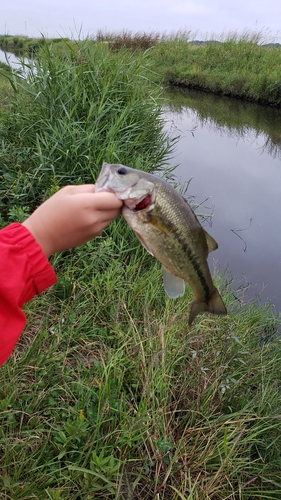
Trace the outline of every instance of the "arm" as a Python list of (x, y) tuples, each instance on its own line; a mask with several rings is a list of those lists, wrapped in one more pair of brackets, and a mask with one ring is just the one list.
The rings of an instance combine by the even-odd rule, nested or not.
[(41, 248), (32, 235), (25, 227), (17, 223), (11, 225), (0, 231), (0, 365), (6, 360), (11, 353), (26, 322), (27, 321), (21, 307), (35, 295), (40, 293), (48, 287), (52, 285), (56, 282), (56, 277), (52, 267), (43, 253)]
[(12, 224), (0, 231), (0, 365), (9, 357), (26, 323), (26, 319), (22, 309), (23, 304), (56, 282), (56, 277), (53, 269), (48, 261), (48, 257), (58, 251), (74, 247), (83, 243), (97, 236), (121, 211), (122, 202), (112, 193), (94, 193), (94, 184), (81, 186), (67, 186), (59, 191), (39, 207), (35, 211), (23, 224)]

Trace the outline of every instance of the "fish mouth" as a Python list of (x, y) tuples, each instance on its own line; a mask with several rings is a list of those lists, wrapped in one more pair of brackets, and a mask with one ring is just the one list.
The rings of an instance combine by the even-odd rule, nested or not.
[(124, 207), (125, 207), (134, 212), (139, 212), (146, 209), (148, 207), (152, 204), (152, 195), (150, 194), (146, 194), (140, 198), (130, 198), (124, 199)]
[(135, 211), (139, 211), (144, 209), (148, 207), (151, 204), (152, 198), (150, 194), (148, 194), (139, 202), (137, 204), (134, 209)]

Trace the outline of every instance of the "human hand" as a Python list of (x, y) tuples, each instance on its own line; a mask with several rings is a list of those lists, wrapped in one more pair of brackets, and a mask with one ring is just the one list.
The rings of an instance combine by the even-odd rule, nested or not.
[(92, 239), (101, 233), (104, 228), (116, 217), (121, 213), (122, 201), (118, 199), (114, 193), (106, 192), (101, 192), (95, 193), (95, 185), (90, 185), (67, 186), (61, 189), (37, 208), (23, 224), (31, 233), (41, 247), (47, 258), (55, 252), (71, 248), (84, 243)]

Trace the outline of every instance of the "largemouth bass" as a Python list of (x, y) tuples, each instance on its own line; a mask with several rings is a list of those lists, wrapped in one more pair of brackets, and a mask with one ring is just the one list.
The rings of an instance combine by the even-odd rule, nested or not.
[(103, 191), (114, 192), (119, 199), (124, 200), (122, 214), (145, 248), (151, 254), (162, 264), (164, 287), (168, 296), (172, 298), (180, 297), (184, 294), (186, 282), (188, 282), (194, 294), (188, 321), (189, 326), (198, 314), (204, 312), (221, 315), (227, 314), (226, 308), (218, 291), (213, 283), (207, 261), (208, 253), (215, 250), (218, 246), (214, 239), (203, 229), (191, 208), (181, 195), (168, 183), (157, 176), (119, 164), (112, 164), (104, 163), (96, 183), (96, 192)]

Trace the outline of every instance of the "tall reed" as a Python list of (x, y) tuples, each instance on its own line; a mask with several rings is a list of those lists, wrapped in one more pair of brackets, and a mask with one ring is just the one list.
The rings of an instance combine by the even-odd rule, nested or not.
[(169, 140), (162, 131), (161, 106), (158, 89), (150, 85), (144, 74), (145, 56), (134, 57), (128, 52), (111, 53), (105, 44), (84, 43), (75, 44), (65, 43), (65, 50), (56, 56), (51, 46), (44, 45), (37, 59), (25, 65), (26, 78), (15, 75), (10, 79), (14, 95), (10, 96), (8, 112), (1, 124), (2, 154), (1, 210), (2, 216), (6, 217), (11, 207), (19, 205), (31, 209), (60, 186), (70, 183), (94, 182), (103, 161), (125, 163), (150, 170), (156, 169), (165, 162), (165, 156), (169, 150)]

